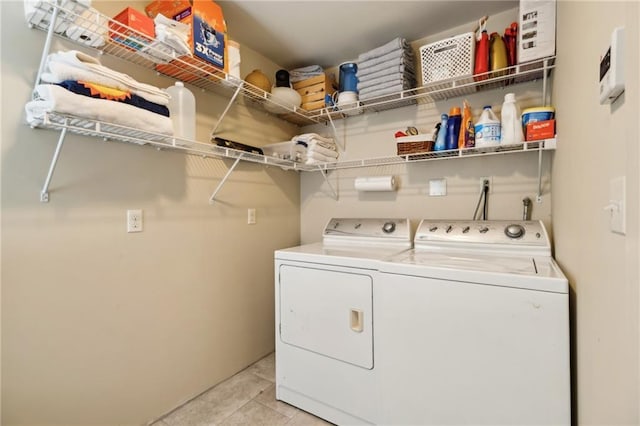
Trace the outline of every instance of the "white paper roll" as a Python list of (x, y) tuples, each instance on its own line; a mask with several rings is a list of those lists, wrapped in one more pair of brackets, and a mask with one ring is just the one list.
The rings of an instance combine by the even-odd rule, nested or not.
[(356, 178), (354, 184), (356, 191), (396, 191), (396, 182), (395, 178), (392, 174), (391, 176), (362, 177)]

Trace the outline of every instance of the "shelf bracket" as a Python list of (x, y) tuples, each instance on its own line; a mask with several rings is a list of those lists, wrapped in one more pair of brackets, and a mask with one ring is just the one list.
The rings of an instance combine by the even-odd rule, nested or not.
[(318, 168), (321, 170), (321, 174), (329, 187), (333, 195), (334, 200), (338, 201), (339, 198), (336, 190), (328, 179), (328, 172), (326, 169)]
[(49, 194), (48, 190), (61, 151), (67, 131), (67, 127), (62, 129), (62, 130), (52, 159), (46, 179), (40, 194), (40, 202), (49, 202)]
[(536, 202), (538, 203), (542, 203), (542, 162), (543, 144), (541, 143), (538, 148), (538, 188), (536, 198)]
[(209, 200), (209, 203), (212, 204), (216, 201), (215, 197), (224, 185), (231, 174), (239, 163), (242, 158), (242, 155), (238, 156), (235, 161), (231, 167), (227, 172), (218, 185), (212, 194)]
[(40, 84), (41, 76), (44, 71), (48, 55), (49, 55), (54, 31), (56, 25), (59, 9), (59, 0), (56, 0), (51, 17), (51, 18), (42, 54), (41, 59), (36, 78), (36, 85)]
[(225, 109), (218, 120), (214, 128), (211, 133), (212, 137), (214, 137), (218, 128), (222, 122), (232, 105), (235, 101), (238, 95), (241, 91), (243, 87), (245, 81), (241, 81), (235, 91), (235, 92), (229, 101)]
[(333, 134), (337, 145), (344, 151), (346, 150), (346, 147), (344, 143), (340, 145), (340, 140), (338, 137), (337, 130), (334, 122), (331, 116), (331, 113), (328, 108), (326, 110), (328, 119), (333, 131)]

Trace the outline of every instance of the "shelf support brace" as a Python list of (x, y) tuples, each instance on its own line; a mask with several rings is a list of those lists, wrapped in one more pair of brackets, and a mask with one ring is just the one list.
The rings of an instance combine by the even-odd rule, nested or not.
[(331, 183), (328, 179), (328, 171), (321, 168), (320, 167), (321, 173), (321, 174), (329, 187), (333, 195), (334, 200), (338, 201), (338, 194), (337, 192)]
[(225, 109), (218, 120), (214, 128), (211, 133), (213, 138), (213, 136), (215, 136), (217, 130), (223, 120), (242, 89), (245, 81), (241, 81), (236, 89), (234, 94), (229, 101)]
[(326, 112), (327, 110), (327, 116), (329, 120), (329, 122), (332, 128), (334, 137), (336, 142), (340, 147), (344, 152), (346, 149), (346, 147), (344, 143), (340, 146), (339, 141), (340, 143), (340, 139), (338, 137), (337, 130), (331, 116), (331, 113), (327, 107)]
[(543, 145), (541, 142), (538, 148), (538, 188), (536, 198), (536, 202), (538, 203), (542, 203), (542, 158), (543, 148), (542, 150)]
[(49, 202), (49, 196), (48, 189), (60, 154), (67, 131), (67, 127), (62, 129), (62, 130), (51, 162), (47, 176), (40, 195), (40, 202)]
[(50, 52), (51, 44), (52, 39), (57, 20), (59, 9), (59, 2), (60, 1), (56, 0), (55, 3), (46, 37), (45, 43), (42, 54), (41, 59), (36, 78), (36, 85), (40, 84), (41, 76), (44, 71), (45, 66), (47, 58)]
[(231, 167), (227, 172), (218, 185), (212, 194), (209, 200), (209, 203), (212, 204), (216, 201), (215, 197), (224, 185), (229, 177), (236, 167), (240, 161), (242, 157), (242, 155), (240, 155), (235, 161)]

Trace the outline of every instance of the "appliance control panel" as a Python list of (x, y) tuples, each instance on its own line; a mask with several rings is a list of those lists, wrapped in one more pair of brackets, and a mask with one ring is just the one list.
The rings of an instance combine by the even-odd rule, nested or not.
[(387, 218), (332, 218), (325, 227), (323, 235), (325, 238), (340, 239), (347, 239), (351, 238), (381, 240), (396, 240), (411, 241), (410, 225), (408, 219)]
[(428, 220), (424, 219), (420, 224), (416, 233), (415, 243), (416, 247), (421, 243), (426, 243), (430, 245), (434, 243), (455, 244), (496, 244), (512, 246), (529, 246), (544, 247), (549, 245), (548, 235), (541, 221), (483, 221), (443, 220)]

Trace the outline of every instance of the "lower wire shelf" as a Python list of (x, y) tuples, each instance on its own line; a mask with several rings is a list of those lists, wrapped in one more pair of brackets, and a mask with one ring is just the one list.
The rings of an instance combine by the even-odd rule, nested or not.
[(80, 117), (49, 112), (44, 114), (40, 120), (30, 123), (31, 127), (58, 130), (62, 132), (41, 194), (41, 201), (48, 202), (48, 188), (67, 132), (109, 140), (130, 143), (137, 145), (149, 145), (161, 149), (170, 150), (203, 157), (235, 159), (235, 162), (212, 196), (211, 201), (215, 201), (215, 195), (240, 160), (263, 165), (280, 167), (285, 170), (290, 170), (311, 172), (380, 166), (387, 165), (408, 164), (427, 161), (452, 159), (526, 152), (539, 152), (556, 149), (556, 138), (520, 144), (438, 151), (398, 156), (392, 156), (311, 164), (305, 164), (300, 162), (223, 147), (209, 143), (204, 143), (141, 130), (111, 123), (107, 123)]

